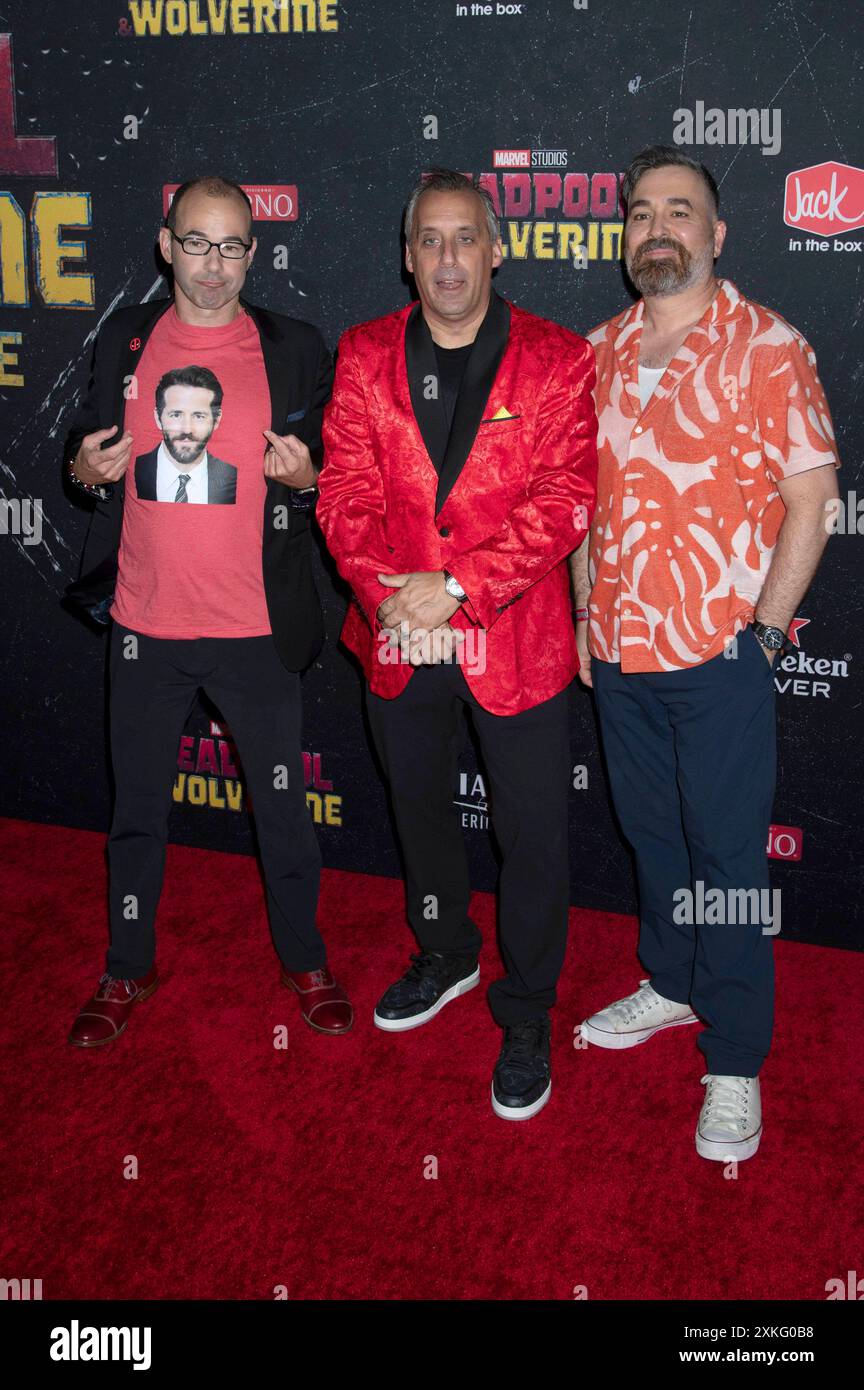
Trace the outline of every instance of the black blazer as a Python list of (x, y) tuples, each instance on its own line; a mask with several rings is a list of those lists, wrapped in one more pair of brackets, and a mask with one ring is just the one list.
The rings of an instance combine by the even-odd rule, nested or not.
[[(207, 476), (208, 490), (208, 504), (236, 504), (236, 492), (237, 468), (208, 453)], [(134, 464), (135, 483), (138, 496), (143, 500), (157, 501), (158, 445), (148, 453), (137, 457)], [(183, 471), (178, 464), (178, 473)]]
[[(316, 658), (324, 643), (323, 614), (311, 567), (310, 511), (294, 503), (295, 493), (279, 481), (268, 478), (264, 513), (262, 563), (266, 602), (277, 652), (288, 670), (302, 671)], [(333, 361), (318, 330), (310, 324), (240, 300), (258, 327), (271, 400), (271, 430), (281, 435), (294, 433), (308, 445), (315, 467), (322, 466), (321, 424), (324, 406), (332, 395)], [(116, 424), (117, 428), (107, 446), (119, 439), (124, 427), (125, 383), (134, 371), (150, 332), (172, 301), (168, 299), (119, 308), (104, 322), (95, 343), (88, 391), (79, 406), (67, 438), (65, 459), (74, 457), (85, 435)], [(82, 557), (79, 579), (67, 587), (63, 603), (67, 609), (107, 628), (116, 579), (125, 483), (121, 478), (106, 501), (95, 499)]]

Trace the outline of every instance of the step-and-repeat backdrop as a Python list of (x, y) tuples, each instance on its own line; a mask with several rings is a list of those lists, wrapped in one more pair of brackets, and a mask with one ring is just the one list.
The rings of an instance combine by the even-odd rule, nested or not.
[[(777, 668), (781, 771), (769, 844), (785, 936), (858, 948), (864, 944), (859, 823), (864, 705), (861, 562), (864, 530), (862, 454), (864, 172), (861, 19), (846, 0), (723, 0), (525, 0), (513, 3), (442, 0), (225, 0), (5, 0), (0, 23), (0, 555), (4, 605), (2, 814), (100, 829), (107, 827), (111, 799), (105, 733), (104, 641), (59, 608), (62, 587), (75, 576), (89, 508), (70, 500), (61, 483), (62, 445), (99, 326), (115, 307), (166, 294), (155, 243), (167, 187), (200, 172), (220, 172), (246, 186), (254, 203), (259, 250), (247, 292), (261, 304), (315, 322), (333, 347), (345, 326), (401, 307), (412, 294), (401, 265), (400, 222), (406, 194), (420, 172), (439, 164), (482, 176), (500, 213), (505, 259), (495, 286), (514, 302), (584, 333), (629, 303), (620, 263), (622, 169), (644, 143), (670, 142), (706, 161), (716, 177), (729, 230), (720, 269), (749, 296), (784, 314), (813, 344), (839, 435), (842, 502), (822, 569), (794, 624), (795, 650)], [(328, 866), (397, 875), (399, 867), (385, 795), (364, 727), (359, 672), (336, 642), (347, 598), (318, 539), (317, 575), (331, 640), (304, 680), (307, 796)], [(634, 909), (632, 866), (610, 813), (590, 694), (572, 689), (571, 901), (616, 912)], [(231, 733), (203, 703), (190, 720), (178, 751), (171, 835), (183, 842), (251, 853), (254, 841)], [(468, 731), (452, 802), (464, 826), (477, 888), (493, 888), (497, 869), (482, 766)]]

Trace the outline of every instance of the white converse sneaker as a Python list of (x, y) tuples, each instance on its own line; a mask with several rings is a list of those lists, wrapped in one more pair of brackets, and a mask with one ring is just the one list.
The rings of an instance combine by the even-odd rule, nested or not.
[(689, 1005), (668, 1000), (659, 995), (647, 980), (641, 980), (639, 990), (591, 1016), (581, 1024), (581, 1035), (586, 1041), (608, 1049), (624, 1049), (638, 1045), (665, 1028), (699, 1022)]
[(696, 1132), (696, 1150), (703, 1158), (722, 1162), (747, 1159), (755, 1154), (758, 1148), (762, 1132), (760, 1078), (707, 1074), (700, 1079), (707, 1088)]

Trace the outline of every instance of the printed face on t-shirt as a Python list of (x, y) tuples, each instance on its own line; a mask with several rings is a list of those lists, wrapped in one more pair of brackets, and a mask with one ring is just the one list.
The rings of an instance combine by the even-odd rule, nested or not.
[(164, 503), (186, 503), (236, 505), (237, 467), (212, 453), (211, 440), (222, 419), (223, 388), (217, 376), (207, 368), (192, 364), (172, 369), (161, 377), (155, 391), (154, 418), (163, 442), (148, 453), (136, 456), (134, 474), (138, 500)]
[(214, 408), (214, 392), (210, 389), (186, 385), (173, 385), (164, 391), (164, 402), (161, 412), (157, 408), (156, 421), (162, 433), (166, 448), (174, 463), (186, 470), (200, 464), (210, 439), (219, 422), (222, 410)]

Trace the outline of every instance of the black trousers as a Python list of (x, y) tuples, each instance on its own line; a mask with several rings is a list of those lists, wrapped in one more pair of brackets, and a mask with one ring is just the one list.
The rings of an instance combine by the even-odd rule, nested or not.
[(212, 699), (231, 728), (253, 803), (255, 828), (263, 867), (271, 932), (280, 961), (291, 971), (313, 970), (325, 964), (325, 948), (315, 923), (322, 858), (306, 801), (301, 745), (301, 695), (299, 674), (285, 670), (270, 636), (240, 638), (156, 639), (113, 623), (110, 637), (109, 702), (111, 754), (116, 786), (113, 816), (108, 842), (110, 939), (106, 970), (115, 977), (139, 977), (147, 973), (155, 961), (155, 920), (162, 886), (171, 791), (177, 771), (179, 740), (199, 687)]
[(507, 976), (491, 985), (487, 994), (493, 1017), (501, 1026), (542, 1015), (554, 1004), (566, 946), (569, 898), (568, 845), (568, 803), (570, 752), (567, 690), (525, 711), (506, 717), (485, 711), (472, 694), (457, 661), (416, 668), (405, 690), (392, 701), (376, 696), (366, 687), (367, 708), (376, 746), (387, 776), (406, 870), (406, 897), (409, 923), (423, 950), (478, 955), (483, 937), (468, 914), (471, 891), (465, 847), (455, 801), (463, 710), (469, 708), (487, 772), (491, 819), (502, 856), (499, 890), (499, 939)]
[[(770, 894), (766, 849), (775, 784), (776, 728), (774, 673), (750, 627), (739, 633), (728, 658), (724, 654), (684, 671), (621, 674), (620, 665), (592, 659), (592, 676), (614, 804), (624, 832), (635, 852), (640, 904), (639, 956), (658, 994), (691, 1005), (707, 1025), (697, 1040), (711, 1073), (756, 1077), (768, 1052), (773, 1028), (775, 899)], [(708, 914), (680, 910), (689, 901), (698, 906), (698, 884), (730, 908), (718, 922)], [(748, 892), (759, 913), (739, 911)]]

